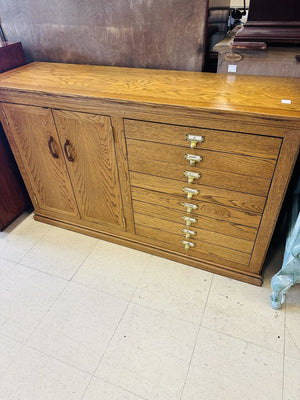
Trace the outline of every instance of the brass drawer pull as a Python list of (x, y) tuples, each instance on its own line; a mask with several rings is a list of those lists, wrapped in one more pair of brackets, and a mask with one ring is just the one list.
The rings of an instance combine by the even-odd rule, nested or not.
[(187, 199), (192, 199), (193, 195), (197, 195), (199, 194), (199, 190), (185, 187), (183, 188), (183, 192), (187, 194)]
[(183, 215), (182, 220), (185, 221), (186, 226), (192, 226), (190, 225), (195, 224), (197, 223), (197, 219), (195, 218), (190, 217), (188, 216), (184, 216)]
[(191, 148), (195, 148), (198, 142), (199, 143), (200, 143), (204, 141), (204, 137), (203, 136), (199, 136), (195, 135), (186, 134), (185, 139), (186, 140), (191, 142), (190, 145)]
[(189, 154), (185, 154), (184, 158), (190, 162), (190, 166), (195, 166), (196, 164), (196, 162), (201, 162), (203, 160), (202, 156), (195, 155)]
[(193, 172), (189, 171), (184, 171), (184, 176), (188, 178), (188, 183), (193, 183), (194, 179), (199, 179), (200, 177), (200, 173)]
[(197, 210), (198, 208), (198, 206), (194, 204), (183, 202), (182, 204), (186, 209), (187, 213), (191, 213), (193, 209), (194, 210)]
[(184, 246), (185, 250), (189, 250), (191, 248), (195, 247), (195, 243), (190, 242), (185, 240), (182, 240), (181, 242)]
[(69, 140), (67, 139), (64, 144), (64, 148), (65, 154), (68, 160), (68, 161), (73, 162), (74, 160), (74, 158), (71, 151), (69, 151), (69, 149), (72, 150), (72, 146)]
[(51, 154), (53, 158), (57, 158), (59, 157), (56, 151), (55, 146), (55, 142), (53, 137), (51, 136), (50, 135), (48, 142), (48, 147)]
[(182, 233), (186, 234), (185, 235), (185, 238), (188, 239), (192, 236), (195, 236), (196, 234), (196, 232), (195, 231), (184, 228), (181, 229)]

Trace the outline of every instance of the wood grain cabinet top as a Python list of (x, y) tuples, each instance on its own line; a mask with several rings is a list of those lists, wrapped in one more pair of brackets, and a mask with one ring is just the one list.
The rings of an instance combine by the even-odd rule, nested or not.
[(1, 74), (0, 83), (1, 96), (8, 89), (21, 92), (38, 93), (76, 97), (81, 96), (90, 97), (96, 99), (109, 99), (114, 101), (165, 105), (220, 110), (234, 112), (253, 113), (279, 116), (300, 117), (300, 80), (296, 78), (262, 77), (177, 71), (149, 70), (137, 68), (123, 68), (67, 64), (41, 63), (38, 62)]
[(262, 268), (265, 257), (299, 150), (300, 136), (300, 83), (298, 79), (216, 74), (46, 63), (33, 63), (0, 75), (0, 118), (35, 208), (35, 219), (115, 242), (190, 265), (255, 284), (261, 284)]

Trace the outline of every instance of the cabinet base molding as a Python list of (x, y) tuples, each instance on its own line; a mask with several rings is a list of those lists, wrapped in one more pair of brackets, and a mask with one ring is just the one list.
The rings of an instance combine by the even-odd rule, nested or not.
[(139, 242), (129, 237), (116, 236), (108, 233), (81, 226), (74, 225), (74, 224), (57, 220), (36, 214), (35, 213), (34, 220), (72, 231), (90, 236), (134, 249), (139, 251), (146, 252), (153, 255), (169, 259), (173, 261), (187, 265), (214, 273), (258, 286), (262, 286), (262, 276), (257, 274), (249, 274), (242, 271), (239, 271), (227, 269), (222, 266), (219, 267), (206, 261), (195, 260), (191, 258), (187, 259), (186, 257), (171, 251), (168, 251), (164, 248), (159, 248), (145, 243), (141, 243), (142, 239), (139, 237)]

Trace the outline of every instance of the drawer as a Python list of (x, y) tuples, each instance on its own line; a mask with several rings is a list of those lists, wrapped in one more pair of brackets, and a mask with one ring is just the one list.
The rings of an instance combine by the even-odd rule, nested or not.
[[(220, 171), (208, 170), (204, 169), (200, 169), (196, 172), (200, 174), (200, 178), (196, 180), (199, 184), (207, 186), (232, 190), (261, 196), (265, 197), (268, 192), (271, 180), (257, 177), (245, 178), (244, 175), (233, 174)], [(143, 172), (148, 175), (159, 176), (180, 181), (183, 183), (187, 183), (187, 177), (183, 176), (185, 171), (191, 172), (195, 172), (195, 170), (188, 167), (186, 169), (178, 168), (178, 164), (169, 164), (167, 169), (165, 168), (165, 164), (159, 161), (153, 161), (152, 163), (144, 164), (142, 168)]]
[(236, 208), (242, 210), (254, 212), (261, 214), (263, 210), (265, 202), (265, 197), (248, 194), (201, 185), (194, 183), (183, 182), (151, 175), (147, 175), (131, 171), (130, 176), (131, 185), (140, 188), (166, 193), (173, 195), (174, 194), (182, 197), (182, 201), (188, 200), (188, 196), (192, 196), (192, 202), (198, 201), (198, 200), (216, 204), (223, 206)]
[(193, 204), (197, 209), (191, 211), (190, 215), (207, 217), (230, 222), (255, 228), (257, 228), (260, 222), (261, 215), (253, 212), (249, 212), (240, 210), (230, 207), (223, 206), (216, 204), (200, 201), (183, 201), (181, 196), (172, 195), (160, 192), (152, 191), (136, 187), (132, 187), (132, 199), (151, 204), (158, 205), (180, 211), (184, 214), (188, 214), (187, 209), (183, 204)]
[[(235, 238), (219, 232), (214, 232), (200, 228), (196, 226), (190, 227), (186, 227), (182, 221), (178, 220), (178, 222), (165, 220), (161, 218), (138, 213), (135, 213), (135, 223), (138, 225), (142, 225), (150, 227), (173, 234), (179, 235), (181, 239), (194, 242), (200, 244), (208, 243), (220, 247), (235, 250), (246, 253), (251, 254), (254, 245), (254, 241), (250, 241), (239, 238)], [(184, 236), (190, 232), (191, 232), (190, 238)], [(182, 233), (182, 229), (187, 230)]]
[[(241, 225), (231, 222), (219, 220), (205, 216), (199, 215), (191, 220), (189, 216), (185, 212), (176, 210), (159, 205), (142, 202), (137, 200), (133, 200), (133, 205), (134, 213), (137, 213), (150, 216), (155, 217), (161, 220), (182, 222), (184, 226), (189, 227), (193, 229), (194, 227), (203, 229), (209, 231), (223, 233), (230, 237), (243, 239), (252, 242), (255, 240), (257, 232), (257, 228)], [(188, 218), (185, 220), (182, 218)]]
[(238, 264), (247, 267), (249, 264), (251, 255), (249, 254), (211, 244), (198, 242), (190, 240), (190, 242), (195, 242), (195, 247), (188, 250), (184, 250), (184, 245), (181, 243), (182, 237), (178, 235), (167, 232), (147, 226), (136, 224), (136, 233), (141, 236), (144, 236), (150, 239), (155, 238), (155, 242), (158, 243), (161, 247), (175, 251), (184, 255), (212, 262), (231, 267), (238, 268)]
[(232, 153), (248, 155), (276, 160), (278, 155), (281, 144), (281, 139), (272, 137), (216, 130), (190, 127), (167, 124), (148, 122), (124, 119), (126, 137), (129, 138), (181, 146), (186, 147), (191, 147), (191, 142), (186, 139), (186, 135), (203, 137), (203, 142), (196, 143), (196, 148)]
[[(256, 177), (268, 179), (272, 178), (276, 162), (275, 160), (265, 159), (248, 156), (209, 151), (210, 150), (189, 149), (185, 149), (181, 147), (143, 141), (128, 139), (127, 144), (129, 167), (131, 171), (150, 173), (152, 167), (152, 163), (158, 163), (160, 167), (161, 172), (158, 176), (164, 176), (165, 172), (169, 167), (170, 164), (175, 164), (180, 171), (190, 169), (201, 173), (201, 170), (216, 170), (225, 173), (245, 175), (244, 179), (249, 179), (246, 177)], [(196, 166), (191, 166), (189, 161), (185, 159), (185, 155), (200, 156), (201, 162), (196, 162)]]

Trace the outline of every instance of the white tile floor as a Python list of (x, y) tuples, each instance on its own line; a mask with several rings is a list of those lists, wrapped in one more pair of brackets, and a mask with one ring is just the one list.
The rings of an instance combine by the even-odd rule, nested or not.
[(280, 269), (282, 249), (277, 247), (269, 257), (264, 286), (260, 288), (99, 240), (36, 222), (31, 215), (25, 214), (0, 235), (0, 400), (142, 400), (300, 400), (300, 286), (295, 286), (288, 295), (287, 303), (281, 311), (275, 311), (270, 308), (270, 279), (273, 273)]

